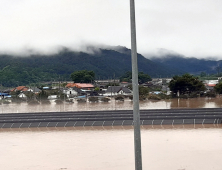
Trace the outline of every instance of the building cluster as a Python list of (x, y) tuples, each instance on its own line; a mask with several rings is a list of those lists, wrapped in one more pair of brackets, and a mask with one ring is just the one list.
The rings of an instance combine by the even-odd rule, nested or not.
[[(83, 98), (92, 96), (96, 96), (111, 97), (119, 95), (126, 96), (132, 96), (132, 90), (130, 90), (131, 83), (127, 82), (121, 82), (120, 83), (118, 79), (113, 80), (96, 80), (94, 84), (86, 83), (76, 83), (70, 82), (66, 83), (65, 88), (60, 85), (65, 83), (63, 82), (53, 86), (54, 87), (47, 86), (43, 87), (40, 89), (37, 87), (18, 86), (18, 87), (8, 90), (0, 90), (0, 99), (7, 98), (11, 98), (13, 94), (22, 99), (26, 99), (28, 93), (32, 93), (37, 95), (41, 92), (45, 90), (50, 94), (47, 99), (57, 99), (59, 94), (64, 94), (67, 98)], [(170, 78), (158, 78), (143, 84), (142, 85), (142, 86), (147, 87), (149, 87), (149, 89), (153, 89), (153, 93), (165, 92), (166, 94), (170, 94), (170, 90), (168, 86), (168, 85), (171, 80)], [(208, 90), (212, 90), (214, 87), (218, 82), (218, 80), (207, 80), (203, 82)], [(54, 94), (53, 94), (57, 89), (58, 94)]]
[[(40, 89), (37, 87), (19, 86), (15, 88), (8, 90), (0, 90), (0, 99), (6, 98), (10, 98), (14, 95), (16, 94), (18, 98), (25, 99), (29, 96), (26, 95), (32, 93), (38, 95), (40, 92), (45, 91), (49, 94), (48, 99), (56, 99), (62, 94), (66, 96), (66, 98), (83, 98), (93, 96), (99, 96), (110, 97), (114, 96), (119, 95), (129, 96), (132, 95), (132, 91), (128, 88), (125, 86), (130, 84), (126, 83), (124, 83), (117, 86), (106, 86), (111, 82), (107, 81), (109, 82), (96, 82), (96, 84), (84, 83), (68, 83), (64, 86), (66, 87), (61, 87), (60, 84), (52, 87), (48, 86), (43, 87)], [(56, 92), (57, 90), (57, 94), (53, 94)]]

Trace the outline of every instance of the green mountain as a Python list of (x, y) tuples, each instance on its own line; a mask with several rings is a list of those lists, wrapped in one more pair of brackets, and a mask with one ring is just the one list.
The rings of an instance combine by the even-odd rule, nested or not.
[[(56, 54), (50, 55), (32, 55), (28, 57), (20, 56), (0, 55), (0, 83), (4, 86), (10, 86), (27, 85), (33, 83), (37, 83), (47, 81), (70, 80), (70, 74), (75, 71), (80, 70), (94, 70), (97, 79), (104, 79), (113, 78), (117, 78), (124, 74), (127, 71), (131, 71), (131, 51), (124, 47), (119, 47), (112, 49), (95, 49), (94, 52), (89, 53), (81, 52), (75, 52), (65, 49)], [(160, 63), (156, 63), (146, 58), (140, 54), (138, 54), (138, 70), (150, 75), (152, 77), (164, 77), (171, 76), (177, 74), (182, 74), (183, 72), (173, 68), (167, 67)]]

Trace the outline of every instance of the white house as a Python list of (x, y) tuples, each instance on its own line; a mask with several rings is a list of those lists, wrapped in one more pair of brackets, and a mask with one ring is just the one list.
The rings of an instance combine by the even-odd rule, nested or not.
[(17, 96), (20, 98), (26, 99), (28, 97), (23, 93), (21, 93)]
[(78, 94), (78, 92), (73, 88), (67, 88), (63, 89), (63, 94), (66, 94), (68, 96), (66, 97), (77, 96)]

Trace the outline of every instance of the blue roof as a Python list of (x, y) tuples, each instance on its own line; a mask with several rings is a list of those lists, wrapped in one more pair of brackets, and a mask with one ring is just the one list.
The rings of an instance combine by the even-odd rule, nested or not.
[(0, 93), (0, 96), (9, 96), (9, 94), (7, 93)]
[(84, 96), (79, 96), (76, 98), (86, 98), (85, 94)]

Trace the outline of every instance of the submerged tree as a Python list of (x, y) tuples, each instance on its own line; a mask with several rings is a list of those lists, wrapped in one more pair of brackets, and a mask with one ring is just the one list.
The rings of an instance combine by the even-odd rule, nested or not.
[(214, 89), (218, 94), (222, 94), (222, 82), (220, 82), (220, 83), (215, 85)]
[(181, 76), (174, 76), (172, 80), (170, 81), (169, 86), (170, 90), (174, 93), (175, 93), (179, 92), (179, 94), (189, 94), (193, 92), (197, 92), (204, 91), (206, 89), (202, 81), (199, 80), (198, 77), (194, 77), (194, 76), (189, 74), (185, 74)]

